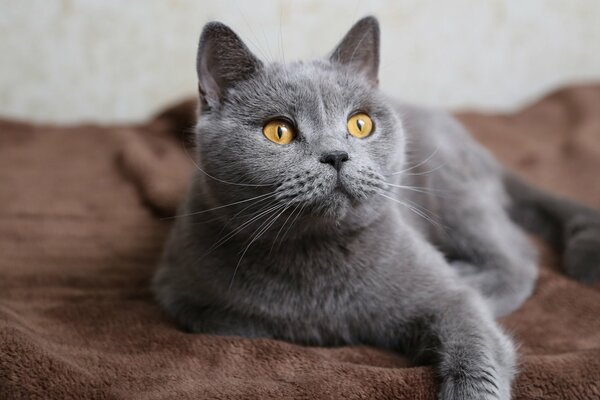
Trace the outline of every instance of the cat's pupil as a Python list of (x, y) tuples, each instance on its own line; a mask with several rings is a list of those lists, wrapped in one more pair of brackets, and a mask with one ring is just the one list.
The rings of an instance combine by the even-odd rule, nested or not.
[(284, 127), (280, 126), (278, 126), (277, 129), (277, 135), (278, 139), (281, 139), (284, 133), (285, 129)]
[(359, 131), (362, 131), (365, 124), (365, 122), (361, 119), (357, 119), (356, 122), (357, 128), (358, 126)]

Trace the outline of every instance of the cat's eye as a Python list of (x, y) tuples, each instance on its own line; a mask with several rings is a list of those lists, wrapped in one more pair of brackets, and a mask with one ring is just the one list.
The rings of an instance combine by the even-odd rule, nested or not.
[(347, 128), (349, 133), (353, 136), (359, 138), (364, 138), (368, 136), (372, 133), (373, 129), (373, 122), (367, 114), (363, 113), (358, 113), (353, 115), (348, 119), (347, 124)]
[(295, 137), (295, 133), (293, 127), (288, 123), (282, 120), (272, 120), (264, 125), (263, 129), (263, 133), (267, 139), (275, 143), (280, 144), (287, 144), (291, 142)]

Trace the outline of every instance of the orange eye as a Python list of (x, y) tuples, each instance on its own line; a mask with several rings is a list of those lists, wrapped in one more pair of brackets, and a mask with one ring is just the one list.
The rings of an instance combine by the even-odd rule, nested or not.
[(272, 120), (266, 124), (263, 128), (263, 133), (267, 139), (275, 143), (284, 145), (289, 143), (295, 138), (295, 133), (292, 127), (287, 122), (280, 120)]
[(364, 138), (368, 136), (372, 133), (373, 129), (373, 122), (367, 114), (363, 113), (359, 113), (352, 116), (348, 119), (347, 126), (348, 132), (353, 136), (359, 138)]

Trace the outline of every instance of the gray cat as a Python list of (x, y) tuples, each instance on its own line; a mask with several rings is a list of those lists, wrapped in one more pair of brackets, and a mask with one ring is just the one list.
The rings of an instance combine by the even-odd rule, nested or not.
[(567, 273), (581, 280), (596, 281), (600, 272), (600, 218), (595, 211), (530, 187), (508, 173), (447, 113), (414, 108), (387, 98), (378, 90), (379, 32), (377, 20), (369, 16), (357, 22), (327, 59), (310, 62), (262, 64), (229, 28), (219, 23), (208, 23), (201, 36), (197, 61), (201, 107), (196, 131), (197, 169), (152, 285), (159, 302), (182, 327), (193, 332), (281, 339), (303, 344), (327, 346), (365, 344), (402, 352), (418, 363), (432, 363), (439, 378), (439, 399), (509, 399), (516, 359), (513, 343), (493, 320), (518, 308), (533, 292), (536, 276), (536, 253), (514, 220), (558, 243), (563, 251)]

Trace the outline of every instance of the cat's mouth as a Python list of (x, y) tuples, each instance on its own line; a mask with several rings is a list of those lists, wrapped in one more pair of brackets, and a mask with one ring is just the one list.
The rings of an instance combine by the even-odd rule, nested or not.
[(357, 192), (357, 189), (349, 177), (343, 177), (339, 173), (333, 182), (332, 180), (329, 193), (324, 195), (327, 205), (323, 204), (329, 210), (328, 214), (336, 214), (344, 215), (347, 210), (357, 206), (364, 200), (365, 196), (362, 192)]
[(292, 199), (290, 204), (297, 204), (305, 212), (313, 213), (318, 216), (324, 216), (338, 220), (346, 215), (348, 211), (360, 208), (372, 196), (376, 193), (379, 180), (374, 178), (375, 174), (367, 170), (360, 170), (356, 171), (343, 169), (339, 173), (329, 170), (307, 173), (304, 179), (301, 174), (298, 179), (291, 179), (282, 183), (278, 190), (278, 197), (285, 201)]
[(347, 186), (342, 179), (338, 173), (335, 184), (334, 184), (332, 192), (338, 193), (346, 196), (349, 198), (353, 197), (349, 190)]

